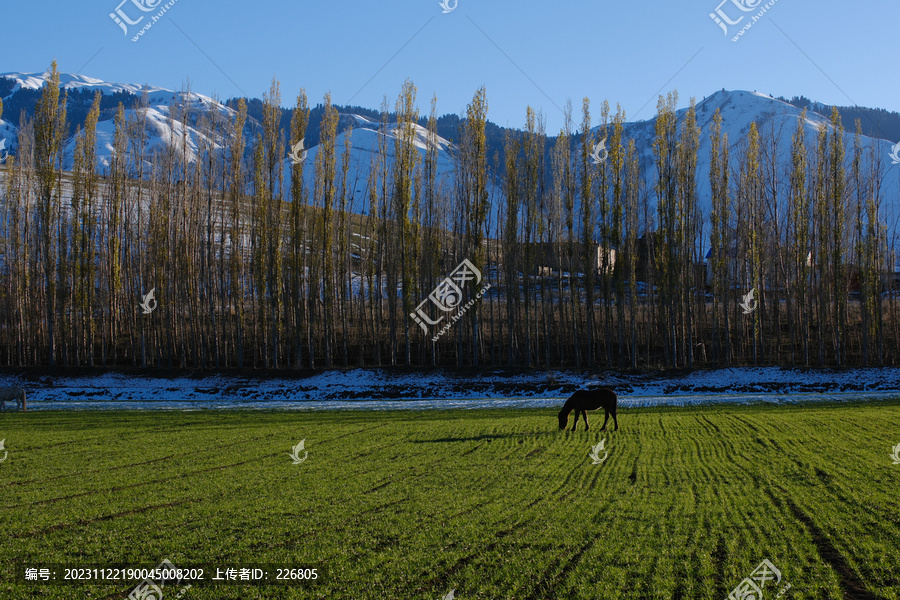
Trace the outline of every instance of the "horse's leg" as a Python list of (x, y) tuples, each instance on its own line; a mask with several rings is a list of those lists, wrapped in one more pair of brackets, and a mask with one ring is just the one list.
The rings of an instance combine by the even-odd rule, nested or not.
[(605, 431), (606, 430), (606, 426), (610, 415), (610, 411), (609, 410), (605, 410), (605, 418), (603, 426), (601, 427), (601, 431)]
[(588, 416), (587, 415), (586, 411), (582, 411), (583, 416), (585, 424), (585, 429), (586, 431), (589, 430)]
[(579, 416), (579, 411), (575, 409), (574, 413), (575, 417), (574, 418), (572, 430), (573, 431), (577, 430), (576, 429)]
[(612, 412), (613, 419), (615, 424), (615, 430), (618, 430), (617, 417), (617, 411), (614, 409)]

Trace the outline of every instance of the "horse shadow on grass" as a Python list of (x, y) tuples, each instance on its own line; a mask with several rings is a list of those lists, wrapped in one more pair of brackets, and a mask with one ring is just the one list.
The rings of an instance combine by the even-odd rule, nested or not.
[(538, 431), (530, 434), (526, 433), (490, 434), (485, 434), (467, 437), (449, 437), (421, 440), (411, 440), (412, 443), (437, 443), (458, 442), (481, 441), (489, 441), (503, 439), (521, 439), (525, 437), (541, 436), (556, 433), (554, 432)]

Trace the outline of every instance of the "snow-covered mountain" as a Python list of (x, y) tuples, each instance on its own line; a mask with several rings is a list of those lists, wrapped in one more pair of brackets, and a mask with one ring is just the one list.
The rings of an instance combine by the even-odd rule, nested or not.
[[(341, 169), (348, 136), (350, 137), (349, 182), (353, 192), (351, 211), (368, 215), (369, 200), (365, 191), (371, 167), (380, 165), (379, 149), (383, 139), (389, 169), (395, 158), (395, 143), (399, 134), (396, 123), (383, 124), (360, 115), (347, 115), (352, 121), (352, 127), (339, 134), (335, 141), (337, 170)], [(449, 186), (454, 169), (452, 158), (455, 148), (449, 141), (439, 136), (430, 141), (427, 129), (416, 124), (412, 143), (420, 155), (420, 165), (424, 164), (425, 156), (432, 144), (437, 147), (436, 177), (438, 185)], [(304, 168), (304, 186), (310, 193), (313, 189), (315, 174), (315, 162), (320, 146), (312, 146), (307, 152)]]
[[(185, 123), (175, 117), (170, 127), (169, 117), (173, 103), (184, 94), (153, 86), (130, 84), (111, 83), (81, 75), (60, 73), (60, 84), (67, 90), (93, 92), (98, 89), (103, 95), (128, 94), (141, 98), (146, 93), (148, 100), (147, 119), (148, 135), (144, 150), (148, 157), (154, 149), (180, 142), (186, 128), (189, 160), (195, 160), (200, 142), (207, 138), (190, 123)], [(109, 168), (115, 130), (114, 116), (99, 120), (97, 127), (97, 154), (98, 166), (102, 169)], [(218, 111), (224, 118), (233, 119), (236, 112), (207, 96), (190, 91), (185, 97), (187, 106), (194, 117), (205, 112)], [(16, 84), (3, 100), (9, 98), (21, 90), (41, 90), (45, 81), (45, 73), (3, 73), (0, 77), (14, 80)], [(7, 148), (17, 148), (17, 128), (8, 121), (0, 120), (0, 135), (8, 139)], [(73, 165), (76, 140), (73, 135), (66, 143), (64, 150), (63, 167), (69, 170)], [(135, 119), (137, 111), (130, 108), (125, 111), (127, 119)]]
[[(720, 90), (697, 103), (697, 117), (701, 132), (698, 159), (697, 183), (701, 210), (707, 218), (710, 211), (709, 160), (711, 123), (716, 109), (720, 110), (731, 149), (732, 169), (736, 168), (751, 123), (755, 121), (765, 141), (774, 134), (780, 185), (785, 186), (790, 162), (791, 139), (802, 111), (791, 104), (755, 92)], [(152, 150), (180, 144), (186, 138), (188, 158), (193, 160), (205, 142), (217, 147), (215, 140), (207, 140), (198, 124), (202, 115), (215, 116), (230, 123), (236, 112), (213, 98), (192, 92), (188, 95), (190, 108), (187, 119), (171, 111), (182, 93), (154, 86), (112, 83), (80, 75), (61, 74), (61, 82), (67, 90), (98, 91), (107, 96), (129, 94), (137, 96), (147, 95), (149, 102), (147, 113), (148, 132), (145, 153), (148, 168)], [(346, 139), (350, 135), (349, 183), (354, 195), (350, 210), (361, 213), (368, 213), (367, 181), (370, 168), (376, 163), (381, 142), (386, 146), (388, 164), (393, 161), (397, 134), (397, 124), (385, 124), (358, 114), (342, 114), (342, 125), (352, 123), (352, 129), (343, 129), (336, 142), (337, 164), (340, 171)], [(874, 147), (881, 160), (882, 218), (889, 223), (895, 223), (900, 212), (900, 166), (889, 160), (893, 142), (864, 136), (861, 141), (864, 148)], [(624, 137), (635, 141), (651, 201), (655, 205), (654, 183), (656, 176), (653, 155), (654, 123), (652, 119), (625, 123)], [(437, 147), (438, 164), (437, 177), (449, 193), (452, 189), (456, 146), (441, 136), (430, 142), (425, 128), (416, 126), (414, 141), (422, 162), (431, 143)], [(113, 111), (107, 109), (101, 116), (97, 131), (97, 153), (100, 169), (108, 168), (112, 153), (114, 133)], [(38, 90), (44, 85), (44, 73), (5, 73), (0, 76), (15, 82), (11, 89), (0, 88), (4, 101), (22, 90)], [(815, 148), (817, 128), (823, 123), (830, 128), (828, 117), (809, 111), (804, 122), (809, 150)], [(16, 152), (18, 130), (9, 120), (13, 117), (6, 111), (6, 120), (0, 120), (0, 139), (6, 140), (5, 151)], [(312, 192), (315, 174), (314, 166), (319, 146), (308, 147), (304, 165), (304, 180), (307, 191)], [(844, 122), (848, 165), (853, 147), (854, 124)], [(246, 129), (248, 156), (252, 155), (253, 135), (260, 125), (251, 120)], [(72, 168), (75, 140), (69, 139), (65, 148), (64, 167)], [(500, 187), (493, 187), (494, 212), (500, 207)], [(285, 174), (290, 174), (291, 160), (285, 155)], [(136, 118), (136, 110), (126, 110), (128, 118)], [(686, 108), (676, 112), (681, 123)], [(286, 140), (289, 147), (299, 140)]]
[[(106, 95), (111, 95), (117, 93), (128, 93), (140, 96), (146, 92), (149, 96), (151, 104), (167, 104), (173, 101), (181, 93), (154, 86), (105, 82), (101, 80), (81, 75), (60, 73), (60, 83), (66, 90), (87, 90), (92, 91), (99, 90)], [(0, 77), (16, 80), (17, 84), (13, 89), (13, 93), (21, 89), (39, 90), (44, 86), (46, 73), (20, 73), (14, 72), (0, 74)], [(216, 103), (211, 98), (191, 92), (191, 102), (201, 102), (211, 106)]]
[[(222, 148), (216, 140), (210, 140), (197, 125), (201, 115), (217, 112), (226, 124), (233, 121), (236, 111), (210, 97), (192, 91), (188, 96), (188, 116), (186, 120), (174, 106), (181, 100), (183, 93), (153, 86), (112, 83), (80, 75), (60, 73), (60, 83), (66, 90), (99, 91), (104, 95), (130, 94), (139, 98), (146, 94), (148, 99), (146, 141), (144, 146), (145, 172), (149, 172), (150, 162), (154, 150), (172, 146), (179, 147), (183, 139), (187, 141), (187, 154), (189, 162), (195, 160), (201, 147)], [(370, 167), (378, 158), (380, 138), (384, 137), (389, 166), (393, 161), (398, 128), (395, 123), (383, 124), (360, 115), (348, 114), (341, 117), (352, 122), (352, 129), (339, 134), (336, 141), (337, 166), (339, 170), (343, 159), (346, 137), (350, 135), (349, 177), (354, 193), (350, 209), (355, 212), (365, 213), (369, 210), (365, 188)], [(431, 144), (437, 147), (437, 181), (444, 184), (449, 181), (454, 169), (452, 157), (456, 147), (440, 136), (429, 142), (427, 130), (416, 124), (413, 143), (419, 152), (421, 164)], [(112, 155), (115, 131), (114, 115), (102, 115), (97, 127), (97, 152), (98, 168), (102, 171), (109, 168)], [(13, 72), (0, 75), (16, 83), (3, 99), (12, 97), (19, 90), (41, 90), (46, 74)], [(308, 147), (304, 167), (305, 189), (312, 191), (315, 177), (315, 160), (320, 147)], [(18, 146), (18, 130), (10, 121), (0, 119), (0, 139), (6, 139), (6, 151), (14, 151)], [(73, 168), (76, 139), (73, 135), (66, 143), (63, 158), (63, 168)], [(252, 156), (252, 136), (260, 124), (250, 119), (245, 130), (247, 138), (247, 157)], [(129, 120), (138, 118), (138, 109), (128, 109), (124, 112)], [(287, 196), (290, 169), (286, 168), (285, 192)], [(291, 159), (285, 156), (285, 167), (291, 166)]]
[[(696, 103), (697, 126), (701, 129), (697, 168), (697, 187), (701, 212), (708, 218), (711, 208), (711, 194), (709, 176), (712, 123), (715, 111), (719, 110), (722, 117), (722, 135), (727, 133), (732, 170), (737, 169), (742, 149), (746, 143), (751, 123), (755, 121), (762, 138), (761, 158), (765, 168), (771, 148), (770, 138), (774, 136), (778, 181), (782, 191), (787, 189), (792, 139), (803, 111), (789, 103), (755, 92), (737, 90), (733, 91), (720, 90)], [(874, 145), (876, 155), (882, 160), (881, 181), (884, 211), (881, 217), (892, 224), (900, 211), (900, 166), (893, 164), (889, 156), (894, 144), (887, 140), (861, 136), (861, 144), (866, 153)], [(651, 205), (655, 205), (656, 195), (653, 184), (657, 176), (653, 152), (655, 132), (655, 118), (643, 121), (624, 123), (623, 138), (634, 139), (651, 200)], [(815, 151), (818, 128), (824, 123), (830, 134), (833, 130), (828, 116), (807, 110), (804, 123), (807, 151)], [(843, 122), (845, 154), (848, 166), (852, 157), (855, 127), (853, 123)], [(687, 108), (676, 111), (680, 136), (682, 124)], [(594, 137), (600, 134), (597, 126)]]

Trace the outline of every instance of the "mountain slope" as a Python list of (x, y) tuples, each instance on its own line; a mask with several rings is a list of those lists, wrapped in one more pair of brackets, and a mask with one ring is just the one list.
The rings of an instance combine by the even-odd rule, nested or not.
[[(382, 136), (384, 140), (388, 167), (390, 170), (395, 157), (395, 143), (398, 136), (397, 125), (393, 123), (385, 125), (364, 116), (356, 115), (348, 115), (353, 121), (353, 129), (347, 129), (336, 137), (336, 166), (340, 172), (345, 150), (346, 138), (350, 137), (350, 157), (348, 171), (348, 186), (353, 193), (350, 211), (367, 215), (369, 211), (369, 202), (366, 188), (370, 170), (373, 166), (378, 169), (382, 158), (378, 155)], [(443, 186), (448, 190), (451, 183), (454, 167), (452, 158), (455, 148), (448, 140), (438, 136), (434, 140), (437, 150), (437, 169), (436, 182), (439, 187)], [(310, 195), (314, 189), (315, 171), (315, 161), (321, 146), (316, 145), (308, 150), (304, 164), (304, 187)], [(415, 124), (415, 135), (412, 143), (419, 153), (420, 168), (424, 163), (430, 143), (427, 130)], [(285, 159), (287, 168), (291, 166), (291, 159)]]
[[(104, 100), (111, 99), (118, 101), (124, 94), (133, 101), (126, 105), (125, 115), (128, 120), (138, 119), (140, 109), (127, 107), (138, 105), (143, 95), (147, 94), (147, 138), (143, 148), (145, 172), (149, 172), (154, 151), (172, 147), (179, 148), (182, 140), (186, 140), (188, 162), (196, 160), (201, 147), (206, 146), (219, 150), (222, 146), (214, 140), (210, 140), (197, 125), (201, 115), (217, 112), (227, 122), (233, 122), (236, 111), (210, 97), (192, 92), (188, 94), (188, 117), (173, 113), (173, 107), (183, 93), (152, 86), (111, 83), (80, 75), (60, 74), (61, 86), (72, 95), (86, 93), (91, 100), (96, 89), (100, 91)], [(389, 166), (393, 161), (397, 126), (393, 122), (385, 125), (368, 117), (351, 114), (341, 116), (352, 123), (352, 131), (345, 131), (338, 136), (336, 144), (337, 164), (340, 170), (347, 135), (351, 136), (351, 153), (349, 165), (349, 177), (354, 186), (354, 196), (351, 202), (351, 211), (365, 213), (369, 210), (365, 187), (370, 166), (375, 163), (381, 136), (385, 137)], [(25, 92), (28, 101), (19, 103), (34, 106), (44, 82), (44, 75), (39, 73), (5, 73), (0, 76), (10, 82), (0, 88), (0, 96), (5, 101)], [(104, 172), (109, 168), (113, 152), (115, 129), (115, 108), (109, 107), (102, 111), (97, 127), (97, 156), (99, 171)], [(452, 156), (456, 146), (439, 136), (433, 141), (437, 147), (437, 179), (439, 184), (447, 184), (453, 172)], [(305, 189), (312, 192), (315, 178), (315, 160), (320, 147), (312, 146), (308, 151), (304, 166)], [(0, 120), (0, 139), (7, 139), (6, 150), (14, 153), (18, 146), (18, 129), (8, 121)], [(424, 163), (428, 145), (427, 130), (417, 124), (414, 144), (420, 155), (420, 164)], [(77, 138), (72, 134), (64, 146), (63, 169), (71, 169), (74, 164), (74, 154)], [(245, 129), (247, 141), (246, 157), (252, 157), (253, 135), (260, 125), (251, 119)], [(285, 166), (291, 166), (291, 160), (285, 156)], [(288, 198), (289, 185), (285, 181), (285, 193)]]
[[(216, 117), (227, 123), (233, 120), (236, 111), (210, 97), (191, 92), (188, 96), (189, 115), (173, 114), (173, 105), (183, 94), (159, 87), (106, 82), (81, 75), (61, 74), (61, 83), (70, 95), (70, 115), (84, 114), (96, 90), (102, 93), (101, 114), (97, 135), (97, 148), (100, 171), (108, 169), (113, 149), (115, 108), (120, 101), (125, 103), (127, 118), (137, 118), (141, 98), (146, 93), (148, 134), (144, 150), (145, 167), (150, 167), (154, 150), (178, 147), (186, 139), (188, 160), (195, 160), (201, 147), (221, 148), (216, 141), (207, 139), (198, 123), (204, 115)], [(728, 134), (733, 172), (738, 169), (741, 152), (751, 123), (755, 121), (764, 138), (771, 136), (775, 141), (777, 174), (784, 191), (789, 171), (791, 139), (802, 111), (791, 103), (754, 92), (720, 90), (697, 103), (698, 125), (701, 129), (697, 182), (700, 211), (708, 218), (710, 207), (709, 165), (710, 127), (716, 108), (722, 113), (723, 132)], [(397, 127), (395, 123), (384, 123), (372, 117), (372, 111), (360, 111), (368, 114), (343, 113), (336, 144), (337, 165), (340, 172), (346, 138), (350, 136), (349, 186), (353, 193), (350, 210), (367, 214), (369, 201), (366, 189), (370, 168), (380, 163), (379, 148), (384, 141), (389, 171), (393, 162)], [(39, 96), (45, 75), (38, 73), (8, 73), (0, 76), (0, 97), (7, 103), (6, 120), (0, 120), (0, 138), (6, 139), (6, 150), (14, 154), (17, 148), (17, 129), (10, 121), (12, 115), (33, 106)], [(880, 175), (884, 203), (882, 218), (893, 224), (900, 213), (900, 166), (892, 164), (889, 155), (893, 145), (890, 141), (862, 136), (862, 148), (873, 148), (881, 160)], [(655, 203), (654, 119), (624, 123), (624, 140), (635, 140), (652, 207)], [(447, 193), (452, 193), (456, 147), (445, 137), (435, 139), (438, 158), (437, 180)], [(830, 129), (829, 118), (810, 110), (804, 123), (808, 148), (814, 148), (816, 132), (822, 123)], [(304, 180), (308, 195), (313, 191), (318, 146), (307, 143), (308, 150), (304, 164)], [(417, 124), (414, 142), (423, 165), (429, 142), (426, 130)], [(250, 118), (245, 131), (248, 158), (252, 156), (252, 143), (260, 123)], [(844, 122), (848, 164), (852, 155), (854, 123)], [(72, 168), (75, 140), (72, 135), (65, 145), (64, 168)], [(491, 188), (494, 219), (502, 205), (500, 186)], [(675, 113), (682, 122), (686, 108)], [(546, 146), (551, 149), (555, 138), (548, 138)], [(311, 126), (309, 135), (314, 136), (318, 129)], [(291, 167), (291, 160), (285, 156), (285, 167)], [(298, 140), (286, 140), (289, 147)], [(762, 151), (771, 152), (768, 144)]]
[[(707, 220), (711, 209), (711, 195), (709, 179), (710, 157), (710, 134), (715, 110), (719, 110), (722, 117), (722, 134), (728, 134), (733, 182), (752, 121), (756, 123), (764, 141), (772, 135), (776, 142), (775, 148), (778, 181), (782, 194), (786, 189), (790, 168), (791, 142), (803, 110), (786, 102), (756, 92), (721, 90), (705, 98), (696, 104), (697, 124), (701, 129), (697, 168), (697, 190), (700, 209)], [(884, 201), (882, 219), (893, 224), (900, 213), (900, 167), (892, 163), (889, 156), (893, 146), (891, 141), (861, 136), (861, 145), (864, 150), (874, 147), (877, 159), (881, 160), (881, 182)], [(644, 121), (625, 123), (623, 127), (624, 144), (634, 138), (652, 207), (656, 202), (656, 192), (654, 186), (657, 174), (653, 151), (655, 118)], [(804, 123), (807, 150), (815, 149), (818, 128), (824, 124), (829, 132), (833, 131), (829, 118), (808, 110)], [(852, 159), (855, 124), (843, 122), (847, 164)], [(771, 153), (771, 147), (767, 145), (761, 149), (764, 168), (769, 163), (767, 153)], [(680, 135), (682, 122), (688, 109), (676, 110)], [(593, 129), (598, 140), (600, 127)]]

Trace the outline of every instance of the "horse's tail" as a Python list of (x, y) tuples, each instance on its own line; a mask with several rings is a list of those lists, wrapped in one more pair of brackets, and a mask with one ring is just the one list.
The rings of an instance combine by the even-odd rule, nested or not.
[(611, 389), (605, 387), (605, 391), (608, 392), (607, 400), (609, 405), (609, 409), (612, 414), (615, 415), (617, 414), (617, 394)]

